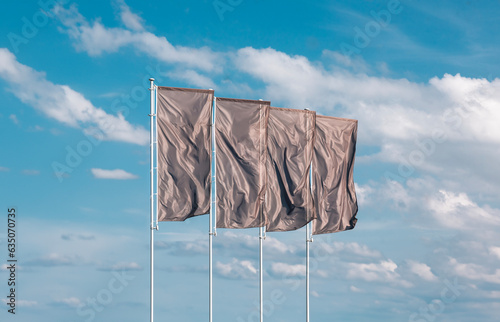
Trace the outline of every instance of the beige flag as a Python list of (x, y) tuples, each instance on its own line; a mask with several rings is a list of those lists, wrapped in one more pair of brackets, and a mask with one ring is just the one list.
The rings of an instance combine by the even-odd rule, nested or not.
[(216, 98), (216, 117), (215, 126), (217, 179), (216, 180), (217, 205), (216, 212), (217, 220), (216, 224), (218, 228), (245, 228), (260, 227), (266, 224), (261, 210), (266, 190), (267, 130), (270, 102), (238, 99)]
[(268, 128), (268, 187), (264, 211), (267, 217), (266, 231), (291, 231), (302, 227), (312, 220), (315, 212), (311, 191), (309, 171), (313, 154), (314, 144), (316, 113), (312, 111), (280, 108), (271, 107)]
[(313, 234), (331, 233), (353, 229), (357, 221), (356, 216), (358, 209), (353, 177), (353, 171), (355, 155), (357, 134), (357, 120), (330, 117), (316, 115), (316, 135), (313, 162), (313, 195), (315, 202), (317, 217), (312, 224), (312, 230)]
[(159, 221), (182, 221), (191, 217), (208, 213), (210, 205), (210, 189), (211, 143), (210, 128), (212, 107), (214, 94), (213, 90), (203, 90), (163, 87), (158, 87), (157, 111), (158, 135), (158, 201), (159, 205), (158, 214)]

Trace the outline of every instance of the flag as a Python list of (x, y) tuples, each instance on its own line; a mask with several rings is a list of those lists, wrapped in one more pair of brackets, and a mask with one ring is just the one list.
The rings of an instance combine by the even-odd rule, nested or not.
[(216, 98), (215, 134), (216, 144), (216, 166), (217, 176), (216, 183), (217, 205), (216, 212), (217, 220), (216, 225), (220, 228), (243, 228), (260, 227), (265, 224), (261, 209), (266, 191), (267, 125), (269, 114), (270, 102), (222, 98)]
[(316, 115), (316, 136), (313, 160), (313, 195), (317, 212), (317, 218), (313, 220), (312, 229), (313, 234), (331, 233), (353, 229), (357, 221), (356, 216), (358, 209), (353, 178), (353, 171), (357, 134), (357, 120), (344, 119)]
[(312, 111), (278, 108), (271, 107), (268, 128), (268, 187), (264, 211), (267, 215), (266, 231), (290, 231), (302, 227), (311, 221), (314, 215), (314, 206), (311, 192), (309, 172), (314, 148), (315, 125), (316, 113)]
[(157, 104), (158, 158), (158, 221), (182, 221), (191, 217), (208, 213), (210, 208), (211, 137), (210, 132), (211, 114), (214, 94), (213, 90), (204, 90), (162, 87), (158, 87)]

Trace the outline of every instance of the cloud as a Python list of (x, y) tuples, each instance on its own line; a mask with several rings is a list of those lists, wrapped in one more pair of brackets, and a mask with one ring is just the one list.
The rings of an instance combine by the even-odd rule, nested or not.
[(19, 120), (18, 120), (16, 115), (12, 114), (9, 116), (9, 120), (10, 118), (12, 122), (17, 125), (19, 124)]
[(208, 253), (208, 246), (206, 240), (199, 239), (194, 241), (155, 241), (155, 248), (159, 249), (163, 249), (173, 255), (180, 256), (205, 255)]
[(29, 176), (36, 176), (40, 174), (40, 171), (38, 170), (28, 169), (26, 169), (22, 171), (23, 174)]
[(170, 72), (166, 74), (170, 78), (179, 80), (184, 81), (197, 87), (203, 88), (218, 89), (217, 85), (208, 77), (201, 74), (191, 69), (185, 70), (177, 70), (173, 72)]
[(215, 263), (215, 267), (216, 271), (220, 276), (231, 279), (254, 279), (257, 275), (257, 270), (250, 261), (246, 260), (241, 261), (233, 258), (230, 263), (223, 263), (218, 261)]
[(301, 264), (299, 264), (293, 265), (284, 263), (276, 262), (278, 263), (272, 263), (271, 266), (271, 271), (274, 276), (300, 277), (305, 276), (306, 272), (306, 266)]
[(493, 255), (499, 259), (500, 259), (500, 247), (495, 246), (491, 246), (489, 249), (490, 254)]
[(1, 167), (0, 165), (0, 172), (6, 172), (10, 171), (10, 169), (6, 167)]
[(415, 261), (410, 260), (406, 262), (409, 266), (410, 271), (424, 280), (429, 281), (435, 281), (438, 279), (432, 272), (430, 267), (424, 263), (422, 263)]
[(61, 234), (61, 239), (68, 241), (72, 240), (76, 240), (76, 239), (80, 240), (84, 240), (86, 241), (91, 240), (95, 240), (95, 235), (90, 234), (92, 235), (74, 234), (63, 234), (62, 236)]
[(496, 269), (491, 273), (487, 268), (475, 263), (460, 263), (456, 258), (450, 258), (449, 263), (453, 271), (457, 276), (472, 280), (475, 280), (489, 283), (500, 284), (500, 269)]
[(464, 193), (455, 193), (443, 190), (439, 190), (438, 194), (430, 199), (428, 203), (428, 207), (433, 213), (435, 217), (443, 226), (458, 229), (468, 229), (470, 228), (498, 226), (500, 225), (500, 210), (487, 207), (480, 207), (475, 203)]
[(351, 285), (349, 288), (351, 292), (358, 293), (360, 293), (365, 292), (363, 290), (358, 288), (358, 287)]
[(123, 180), (136, 179), (139, 177), (135, 175), (130, 173), (129, 173), (124, 170), (120, 169), (108, 170), (96, 168), (92, 168), (91, 171), (95, 178), (100, 179), (104, 179)]
[(129, 7), (123, 0), (116, 1), (119, 6), (120, 10), (120, 16), (121, 20), (127, 28), (136, 31), (144, 31), (144, 20), (138, 15), (132, 12), (131, 11)]
[(207, 71), (214, 71), (221, 62), (222, 57), (218, 54), (211, 51), (208, 47), (196, 48), (172, 45), (164, 36), (158, 36), (150, 32), (144, 30), (143, 22), (141, 18), (131, 12), (129, 7), (122, 1), (120, 1), (120, 17), (124, 25), (129, 29), (117, 28), (109, 28), (103, 25), (100, 20), (90, 22), (78, 12), (76, 5), (73, 5), (68, 9), (61, 6), (57, 6), (54, 11), (56, 15), (64, 26), (63, 31), (68, 34), (70, 38), (74, 40), (76, 49), (87, 52), (91, 56), (98, 56), (104, 53), (113, 53), (125, 47), (132, 47), (137, 51), (150, 56), (162, 62), (170, 64), (179, 64)]
[(79, 262), (79, 258), (77, 256), (73, 256), (56, 253), (52, 253), (33, 260), (26, 261), (26, 265), (37, 266), (49, 267), (60, 266), (71, 266), (75, 265)]
[(0, 48), (0, 75), (10, 86), (10, 91), (23, 102), (42, 112), (47, 116), (69, 126), (82, 129), (86, 134), (93, 135), (100, 139), (126, 142), (144, 145), (149, 141), (148, 132), (142, 126), (134, 126), (127, 122), (121, 114), (116, 116), (108, 114), (103, 110), (96, 107), (81, 94), (65, 85), (57, 85), (47, 80), (45, 74), (18, 62), (15, 56), (7, 48)]
[(396, 271), (398, 267), (396, 263), (389, 259), (390, 260), (383, 260), (378, 263), (349, 263), (348, 265), (349, 269), (347, 273), (347, 277), (353, 279), (361, 279), (370, 282), (388, 282), (394, 284), (400, 285), (404, 287), (409, 287), (413, 286), (410, 282), (403, 280), (399, 274)]
[(98, 268), (98, 270), (103, 271), (140, 271), (144, 269), (137, 263), (135, 262), (120, 262), (115, 264)]
[(56, 306), (65, 306), (71, 308), (77, 308), (84, 304), (83, 303), (80, 299), (79, 299), (75, 297), (68, 297), (70, 298), (66, 298), (59, 300), (54, 301), (52, 304)]

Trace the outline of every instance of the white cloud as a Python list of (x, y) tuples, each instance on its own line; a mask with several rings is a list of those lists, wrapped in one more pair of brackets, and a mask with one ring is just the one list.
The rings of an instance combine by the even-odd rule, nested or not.
[(232, 279), (249, 279), (254, 278), (257, 274), (257, 270), (250, 261), (244, 260), (241, 261), (233, 258), (230, 263), (224, 263), (217, 261), (215, 264), (215, 268), (218, 274), (224, 277)]
[(0, 172), (6, 172), (10, 171), (10, 169), (6, 167), (1, 167), (0, 165)]
[(403, 280), (399, 274), (396, 271), (398, 267), (392, 260), (383, 260), (378, 263), (349, 263), (348, 266), (349, 268), (347, 274), (347, 278), (357, 279), (361, 279), (370, 282), (387, 282), (403, 286), (404, 287), (410, 287), (413, 285), (407, 281)]
[(121, 20), (127, 28), (136, 31), (144, 31), (144, 20), (138, 15), (132, 12), (131, 11), (129, 7), (123, 0), (118, 0), (118, 4), (120, 8), (120, 16)]
[(213, 52), (207, 47), (195, 48), (180, 46), (174, 46), (163, 36), (158, 36), (152, 33), (144, 31), (142, 20), (137, 15), (132, 13), (128, 7), (122, 1), (120, 16), (123, 22), (128, 29), (116, 28), (108, 28), (102, 24), (100, 20), (89, 22), (78, 11), (74, 4), (68, 9), (61, 6), (56, 7), (54, 11), (61, 22), (65, 27), (63, 30), (75, 41), (75, 47), (79, 50), (85, 51), (92, 56), (97, 56), (103, 53), (111, 53), (116, 52), (121, 48), (129, 46), (160, 61), (171, 64), (183, 64), (187, 66), (197, 68), (206, 71), (215, 71), (221, 63), (222, 56)]
[(371, 249), (365, 245), (361, 245), (355, 242), (351, 242), (347, 243), (343, 242), (332, 242), (334, 243), (320, 241), (317, 246), (323, 250), (317, 252), (320, 254), (326, 252), (327, 254), (331, 254), (343, 252), (349, 255), (353, 254), (358, 256), (365, 257), (372, 257), (376, 258), (381, 256), (380, 252)]
[(271, 264), (271, 272), (276, 276), (305, 276), (306, 272), (306, 268), (305, 265), (299, 264), (294, 265), (278, 262), (276, 262)]
[(489, 249), (490, 254), (496, 256), (499, 260), (500, 258), (500, 247), (495, 246), (491, 246)]
[(358, 287), (351, 285), (349, 289), (350, 289), (351, 292), (358, 293), (364, 292), (363, 290), (358, 288)]
[(36, 176), (40, 174), (40, 171), (38, 170), (28, 169), (26, 169), (21, 172), (25, 175), (32, 176)]
[(99, 270), (104, 271), (140, 271), (143, 269), (138, 263), (134, 262), (120, 262), (112, 265), (99, 268)]
[(96, 168), (92, 168), (91, 171), (95, 178), (102, 179), (126, 180), (131, 179), (136, 179), (139, 177), (135, 175), (125, 171), (126, 170), (119, 169), (109, 170)]
[(472, 263), (466, 263), (466, 264), (458, 262), (458, 260), (454, 258), (450, 258), (449, 263), (453, 270), (456, 275), (468, 279), (497, 284), (500, 284), (500, 269), (495, 269), (494, 272), (491, 272), (486, 268), (478, 264)]
[(424, 263), (422, 263), (415, 261), (409, 260), (407, 262), (409, 266), (411, 272), (415, 274), (424, 280), (429, 281), (436, 281), (437, 277), (433, 274), (430, 267)]
[(18, 123), (19, 125), (19, 120), (18, 120), (16, 115), (15, 114), (11, 114), (9, 117), (13, 123), (17, 125)]
[(439, 190), (439, 192), (428, 201), (428, 208), (433, 212), (434, 216), (443, 226), (458, 229), (467, 229), (471, 228), (496, 226), (500, 225), (500, 212), (498, 209), (494, 209), (487, 207), (480, 207), (469, 198), (467, 194), (463, 193), (455, 193), (443, 190)]
[(0, 75), (10, 86), (13, 93), (23, 102), (42, 112), (47, 116), (71, 127), (81, 128), (87, 133), (104, 140), (121, 141), (144, 145), (149, 141), (148, 132), (143, 127), (130, 125), (121, 114), (116, 116), (108, 114), (103, 110), (96, 107), (81, 94), (65, 85), (57, 85), (47, 80), (45, 74), (37, 71), (28, 66), (19, 63), (16, 58), (8, 49), (0, 48)]
[(79, 262), (78, 257), (56, 253), (51, 253), (36, 259), (27, 261), (27, 265), (38, 266), (44, 266), (48, 267), (57, 266), (70, 266), (74, 265)]
[(204, 88), (217, 89), (217, 87), (213, 81), (210, 78), (190, 69), (184, 70), (176, 70), (175, 72), (171, 72), (167, 73), (167, 76), (173, 79), (176, 79), (184, 81), (197, 87)]

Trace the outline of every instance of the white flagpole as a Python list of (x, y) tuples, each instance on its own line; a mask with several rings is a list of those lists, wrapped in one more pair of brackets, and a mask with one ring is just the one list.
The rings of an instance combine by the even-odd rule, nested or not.
[[(310, 322), (310, 264), (310, 244), (313, 240), (311, 230), (312, 221), (306, 225), (306, 322)], [(311, 161), (309, 175), (309, 181), (311, 193), (312, 195), (312, 159)], [(305, 110), (309, 110), (307, 107)]]
[(310, 235), (310, 231), (311, 227), (309, 222), (306, 226), (306, 322), (310, 322), (309, 296), (309, 288), (310, 284), (309, 277), (309, 266), (310, 256), (309, 252), (310, 242), (312, 242), (312, 236)]
[(150, 322), (153, 322), (154, 316), (154, 232), (157, 228), (155, 222), (156, 214), (155, 216), (154, 189), (154, 127), (156, 114), (155, 113), (155, 91), (154, 78), (150, 78), (150, 115), (149, 113), (150, 119), (150, 215), (151, 219), (150, 230)]
[(259, 285), (260, 293), (260, 322), (263, 322), (263, 239), (265, 239), (264, 232), (264, 227), (260, 227), (259, 230), (259, 267), (260, 281)]
[(213, 242), (213, 238), (216, 234), (215, 228), (213, 224), (214, 216), (216, 216), (216, 212), (215, 208), (216, 202), (216, 153), (215, 128), (216, 106), (216, 97), (214, 96), (212, 116), (211, 138), (212, 152), (211, 177), (211, 195), (210, 193), (211, 202), (209, 220), (209, 322), (213, 322), (213, 255), (212, 248)]

